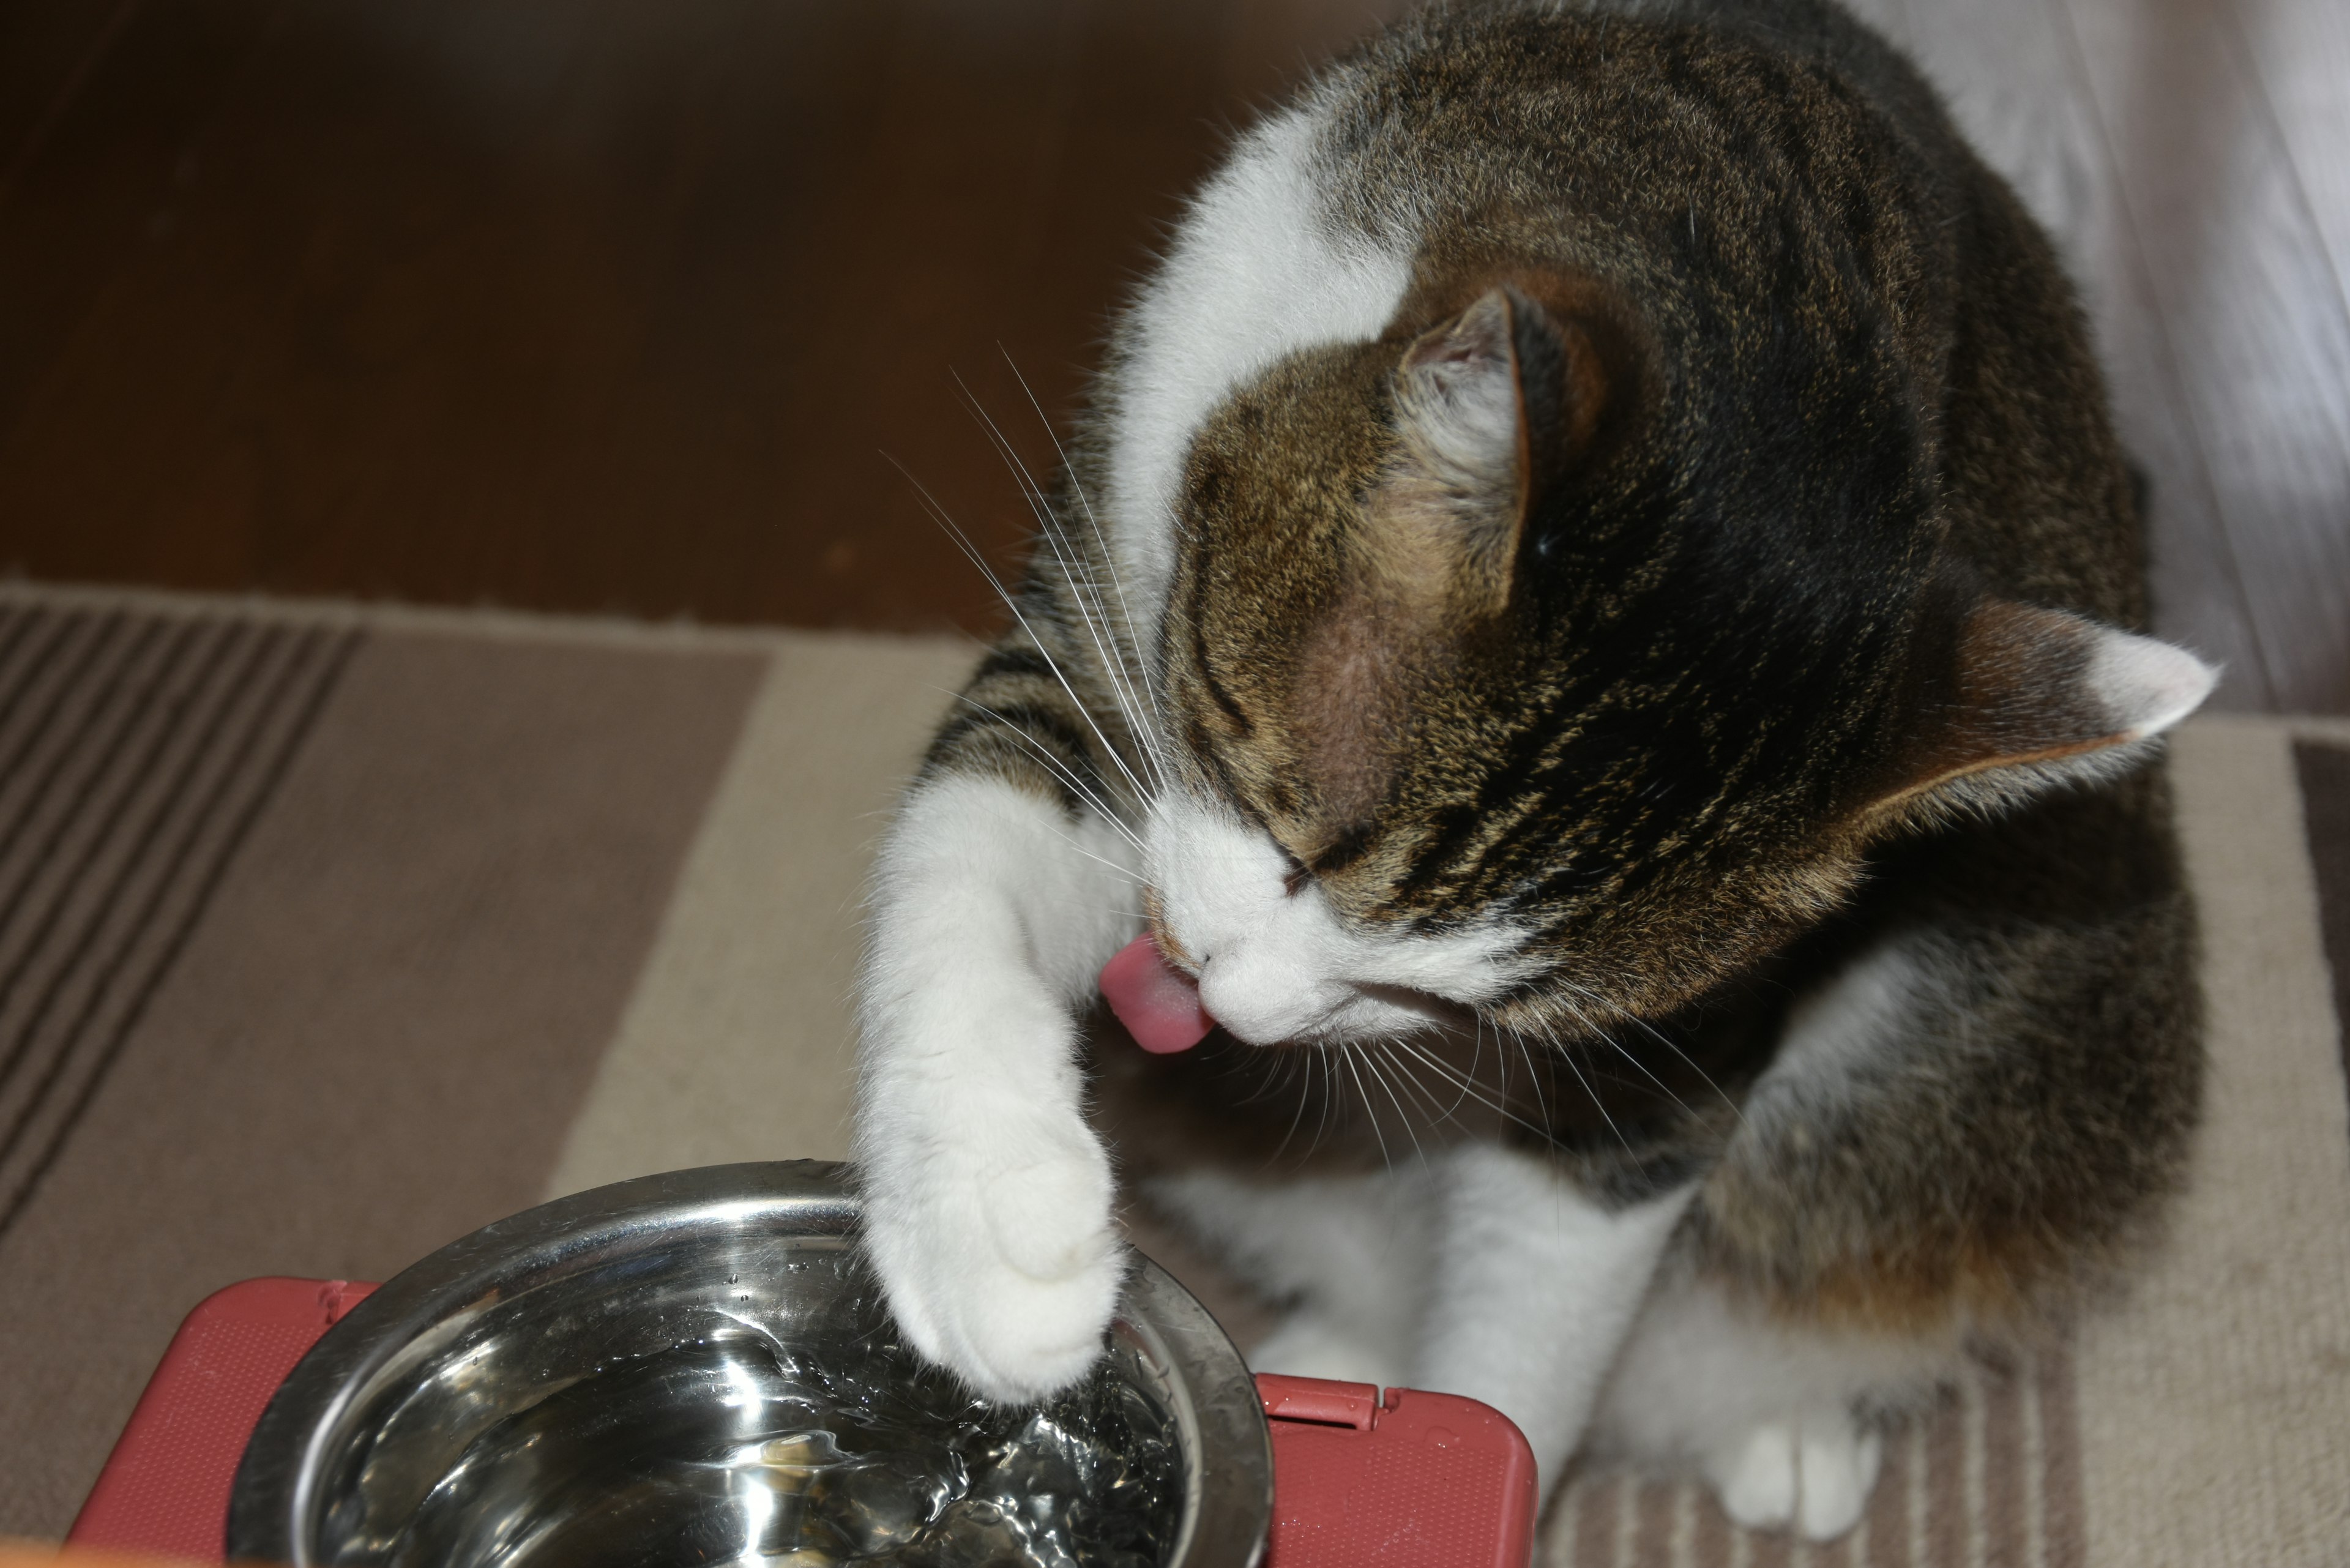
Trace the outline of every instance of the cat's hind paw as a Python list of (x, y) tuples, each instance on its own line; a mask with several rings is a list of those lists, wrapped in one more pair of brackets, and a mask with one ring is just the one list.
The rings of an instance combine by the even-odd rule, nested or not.
[(1843, 1535), (1859, 1521), (1882, 1464), (1882, 1437), (1841, 1416), (1761, 1425), (1711, 1456), (1703, 1467), (1727, 1514), (1746, 1528), (1794, 1528), (1807, 1539), (1822, 1542)]
[(1023, 1403), (1057, 1394), (1080, 1379), (1098, 1358), (1125, 1274), (1126, 1258), (1111, 1222), (1112, 1181), (1107, 1158), (1081, 1126), (1023, 1137), (1000, 1130), (985, 1158), (939, 1160), (910, 1179), (868, 1184), (863, 1229), (867, 1246), (900, 1331), (922, 1356), (952, 1371), (985, 1397), (999, 1403)]

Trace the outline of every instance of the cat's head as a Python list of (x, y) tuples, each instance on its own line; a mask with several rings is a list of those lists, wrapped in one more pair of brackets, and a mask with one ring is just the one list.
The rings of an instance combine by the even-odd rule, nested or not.
[(1179, 556), (1159, 644), (1172, 784), (1150, 808), (1146, 833), (1154, 930), (1170, 959), (1198, 974), (1206, 1009), (1241, 1038), (1260, 1044), (1388, 1034), (1468, 1005), (1516, 1028), (1574, 1032), (1581, 1020), (1663, 1013), (1783, 946), (1846, 897), (1873, 842), (1951, 810), (2000, 809), (2041, 789), (2124, 767), (2209, 691), (2213, 672), (2181, 650), (2066, 613), (1996, 597), (1945, 546), (1929, 431), (1890, 351), (1810, 362), (1802, 387), (1741, 382), (1735, 409), (1702, 389), (1619, 295), (1588, 277), (1519, 275), (1419, 306), (1381, 341), (1295, 353), (1234, 390), (1196, 435), (1181, 487)]

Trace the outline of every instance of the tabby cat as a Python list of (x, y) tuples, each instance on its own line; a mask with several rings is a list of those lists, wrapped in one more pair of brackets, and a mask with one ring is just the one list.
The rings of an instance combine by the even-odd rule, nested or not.
[(1004, 636), (980, 665), (894, 822), (879, 867), (863, 992), (859, 1143), (871, 1256), (911, 1343), (995, 1399), (1025, 1400), (1067, 1386), (1096, 1358), (1128, 1262), (1113, 1219), (1122, 1183), (1292, 1310), (1255, 1366), (1471, 1394), (1518, 1421), (1549, 1484), (1578, 1452), (1701, 1471), (1736, 1519), (1831, 1538), (1856, 1521), (1877, 1472), (1883, 1428), (1973, 1346), (2043, 1333), (2147, 1241), (2179, 1175), (2201, 1085), (2195, 941), (2157, 738), (2207, 696), (2214, 672), (2147, 635), (2140, 524), (2078, 307), (2045, 239), (1900, 56), (1824, 0), (1440, 5), (1366, 46), (1240, 138), (1120, 322)]

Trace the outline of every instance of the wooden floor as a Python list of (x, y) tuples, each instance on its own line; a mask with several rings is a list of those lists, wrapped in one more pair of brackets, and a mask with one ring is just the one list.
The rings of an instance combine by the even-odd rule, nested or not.
[[(924, 510), (918, 482), (997, 560), (1014, 554), (1025, 523), (1018, 484), (972, 408), (996, 420), (1014, 457), (1042, 471), (1112, 306), (1235, 119), (1393, 7), (1393, 0), (19, 0), (0, 11), (0, 568), (40, 576), (910, 629), (990, 622), (990, 591)], [(2090, 296), (2128, 442), (2155, 477), (2158, 591), (2165, 629), (2226, 662), (2229, 705), (2350, 711), (2350, 6), (2342, 0), (1862, 0), (1945, 86), (1968, 128), (2059, 235)]]

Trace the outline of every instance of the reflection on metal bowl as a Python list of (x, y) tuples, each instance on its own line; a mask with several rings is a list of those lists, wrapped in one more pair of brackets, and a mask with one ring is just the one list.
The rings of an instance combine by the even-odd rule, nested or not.
[(1271, 1447), (1261, 1407), (1242, 1359), (1197, 1301), (1146, 1260), (1128, 1287), (1104, 1361), (1082, 1388), (1037, 1408), (990, 1411), (900, 1347), (852, 1240), (858, 1208), (839, 1166), (798, 1162), (722, 1167), (642, 1179), (559, 1200), (493, 1225), (436, 1252), (387, 1284), (328, 1333), (284, 1385), (255, 1431), (234, 1484), (229, 1553), (290, 1563), (463, 1568), (735, 1563), (796, 1568), (839, 1563), (1218, 1568), (1257, 1561), (1271, 1516)]

